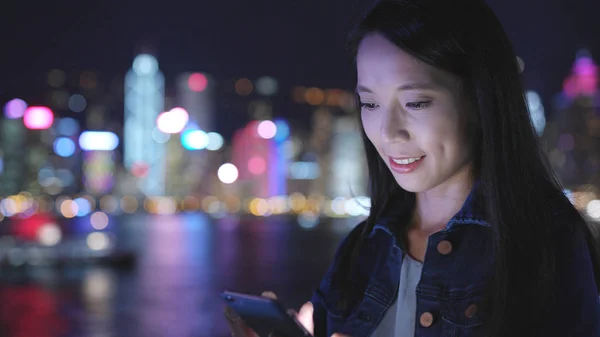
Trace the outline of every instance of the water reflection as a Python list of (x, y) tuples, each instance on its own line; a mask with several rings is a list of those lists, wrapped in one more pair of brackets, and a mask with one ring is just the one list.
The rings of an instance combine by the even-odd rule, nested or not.
[(212, 330), (214, 321), (206, 315), (199, 315), (203, 299), (207, 300), (214, 279), (213, 264), (210, 254), (214, 242), (211, 238), (214, 227), (209, 223), (207, 217), (184, 215), (180, 216), (156, 217), (149, 222), (149, 230), (145, 245), (146, 249), (139, 266), (137, 295), (138, 327), (137, 336), (199, 336), (202, 327)]
[(0, 327), (4, 335), (14, 337), (27, 337), (32, 336), (49, 337), (65, 336), (70, 327), (68, 318), (60, 312), (61, 305), (69, 303), (69, 296), (63, 292), (50, 290), (36, 285), (16, 285), (14, 286), (4, 286), (0, 287), (0, 297), (2, 301), (0, 308)]
[(140, 254), (134, 269), (117, 269), (94, 265), (77, 265), (57, 267), (26, 266), (19, 268), (4, 268), (0, 270), (0, 335), (9, 337), (118, 336), (146, 337), (159, 336), (225, 336), (229, 334), (221, 313), (223, 307), (218, 294), (225, 289), (257, 293), (267, 289), (277, 292), (286, 305), (296, 307), (307, 300), (328, 265), (339, 241), (358, 220), (321, 221), (315, 228), (304, 228), (292, 217), (278, 217), (241, 219), (227, 216), (216, 221), (201, 214), (181, 214), (172, 216), (155, 216), (139, 215), (111, 220), (111, 225), (118, 238), (120, 246), (135, 250)]

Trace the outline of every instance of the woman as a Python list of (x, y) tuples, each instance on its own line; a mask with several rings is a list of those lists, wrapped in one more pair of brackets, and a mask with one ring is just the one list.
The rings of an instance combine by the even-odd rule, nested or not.
[(372, 207), (368, 219), (357, 226), (341, 244), (330, 269), (310, 301), (300, 311), (300, 320), (318, 337), (337, 333), (357, 337), (378, 336), (555, 336), (600, 337), (599, 265), (597, 251), (586, 223), (564, 195), (558, 183), (547, 166), (529, 119), (515, 55), (499, 22), (483, 0), (385, 0), (377, 3), (352, 34), (351, 48), (356, 57), (358, 98), (361, 108), (360, 117), (369, 169)]

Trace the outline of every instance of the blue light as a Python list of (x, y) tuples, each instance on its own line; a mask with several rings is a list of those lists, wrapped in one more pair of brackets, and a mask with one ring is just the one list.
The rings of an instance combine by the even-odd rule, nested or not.
[(187, 130), (189, 131), (184, 131), (181, 137), (181, 141), (184, 148), (188, 150), (201, 150), (207, 147), (209, 143), (209, 138), (206, 132), (199, 130)]
[(290, 164), (289, 170), (289, 174), (290, 178), (294, 179), (305, 180), (310, 180), (318, 178), (320, 175), (320, 168), (317, 162), (295, 162)]
[(288, 123), (286, 121), (278, 119), (279, 120), (275, 120), (275, 123), (277, 131), (275, 137), (274, 135), (274, 140), (279, 143), (279, 142), (283, 142), (285, 140), (289, 137), (290, 131)]
[(58, 121), (57, 126), (57, 131), (60, 135), (65, 136), (73, 136), (79, 132), (79, 124), (75, 119), (69, 118), (63, 118)]
[(64, 137), (60, 137), (55, 140), (54, 145), (54, 150), (56, 154), (62, 157), (68, 157), (72, 156), (75, 152), (76, 146), (73, 140)]
[(78, 209), (77, 216), (80, 217), (87, 216), (91, 211), (91, 205), (89, 201), (87, 199), (83, 198), (78, 198), (74, 200), (77, 205), (78, 205)]

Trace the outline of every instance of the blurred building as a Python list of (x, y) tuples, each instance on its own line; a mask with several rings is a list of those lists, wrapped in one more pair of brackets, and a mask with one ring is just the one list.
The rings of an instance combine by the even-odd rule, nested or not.
[(210, 163), (212, 153), (205, 150), (209, 145), (208, 133), (215, 130), (215, 80), (205, 73), (197, 72), (193, 73), (185, 73), (178, 75), (176, 83), (176, 106), (187, 110), (189, 120), (180, 137), (174, 134), (167, 143), (167, 195), (188, 195), (201, 192), (205, 189), (203, 185), (211, 168)]
[(589, 53), (584, 51), (579, 53), (569, 76), (564, 83), (563, 90), (555, 99), (554, 113), (543, 138), (548, 151), (551, 163), (565, 186), (572, 190), (589, 192), (597, 198), (600, 196), (600, 95), (598, 89), (598, 67)]
[(215, 101), (214, 99), (215, 81), (209, 74), (197, 72), (195, 73), (188, 73), (180, 74), (177, 78), (177, 90), (176, 97), (177, 105), (185, 108), (189, 115), (189, 121), (195, 124), (196, 127), (207, 132), (215, 131)]
[(164, 143), (155, 139), (163, 137), (162, 133), (157, 127), (157, 118), (164, 109), (164, 76), (159, 70), (157, 59), (147, 54), (141, 54), (135, 58), (131, 70), (126, 74), (125, 83), (124, 154), (123, 161), (126, 169), (132, 172), (139, 180), (139, 189), (148, 196), (160, 196), (165, 194), (165, 181), (166, 177), (165, 166), (165, 147)]
[(83, 179), (85, 190), (91, 194), (99, 197), (111, 193), (116, 183), (117, 173), (117, 164), (118, 160), (116, 150), (119, 143), (118, 135), (109, 131), (84, 131), (79, 138), (79, 144), (83, 152)]
[(232, 162), (238, 169), (239, 175), (236, 183), (240, 194), (244, 196), (252, 196), (264, 198), (283, 195), (287, 192), (286, 180), (287, 172), (287, 160), (283, 143), (287, 137), (286, 123), (282, 121), (274, 122), (270, 120), (252, 121), (243, 129), (237, 131), (232, 140)]
[(5, 119), (1, 121), (0, 146), (1, 146), (0, 167), (0, 195), (4, 196), (16, 194), (20, 192), (24, 186), (25, 178), (25, 173), (23, 169), (25, 167), (26, 153), (23, 149), (25, 146), (26, 138), (25, 127), (22, 121), (17, 119)]
[(364, 153), (362, 139), (356, 116), (343, 116), (335, 119), (333, 123), (332, 131), (331, 165), (329, 177), (329, 195), (333, 197), (355, 197), (367, 195), (367, 173), (366, 158)]

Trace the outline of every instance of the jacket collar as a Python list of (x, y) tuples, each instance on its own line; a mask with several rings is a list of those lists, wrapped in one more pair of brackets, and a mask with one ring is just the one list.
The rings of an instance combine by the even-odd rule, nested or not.
[[(445, 230), (451, 230), (461, 225), (477, 225), (487, 227), (491, 226), (486, 219), (483, 199), (481, 195), (481, 190), (480, 183), (477, 181), (459, 211), (450, 219), (445, 228)], [(391, 226), (401, 220), (400, 215), (398, 211), (390, 210), (383, 215), (377, 222), (370, 234), (377, 230), (383, 230), (391, 234), (394, 232)]]

